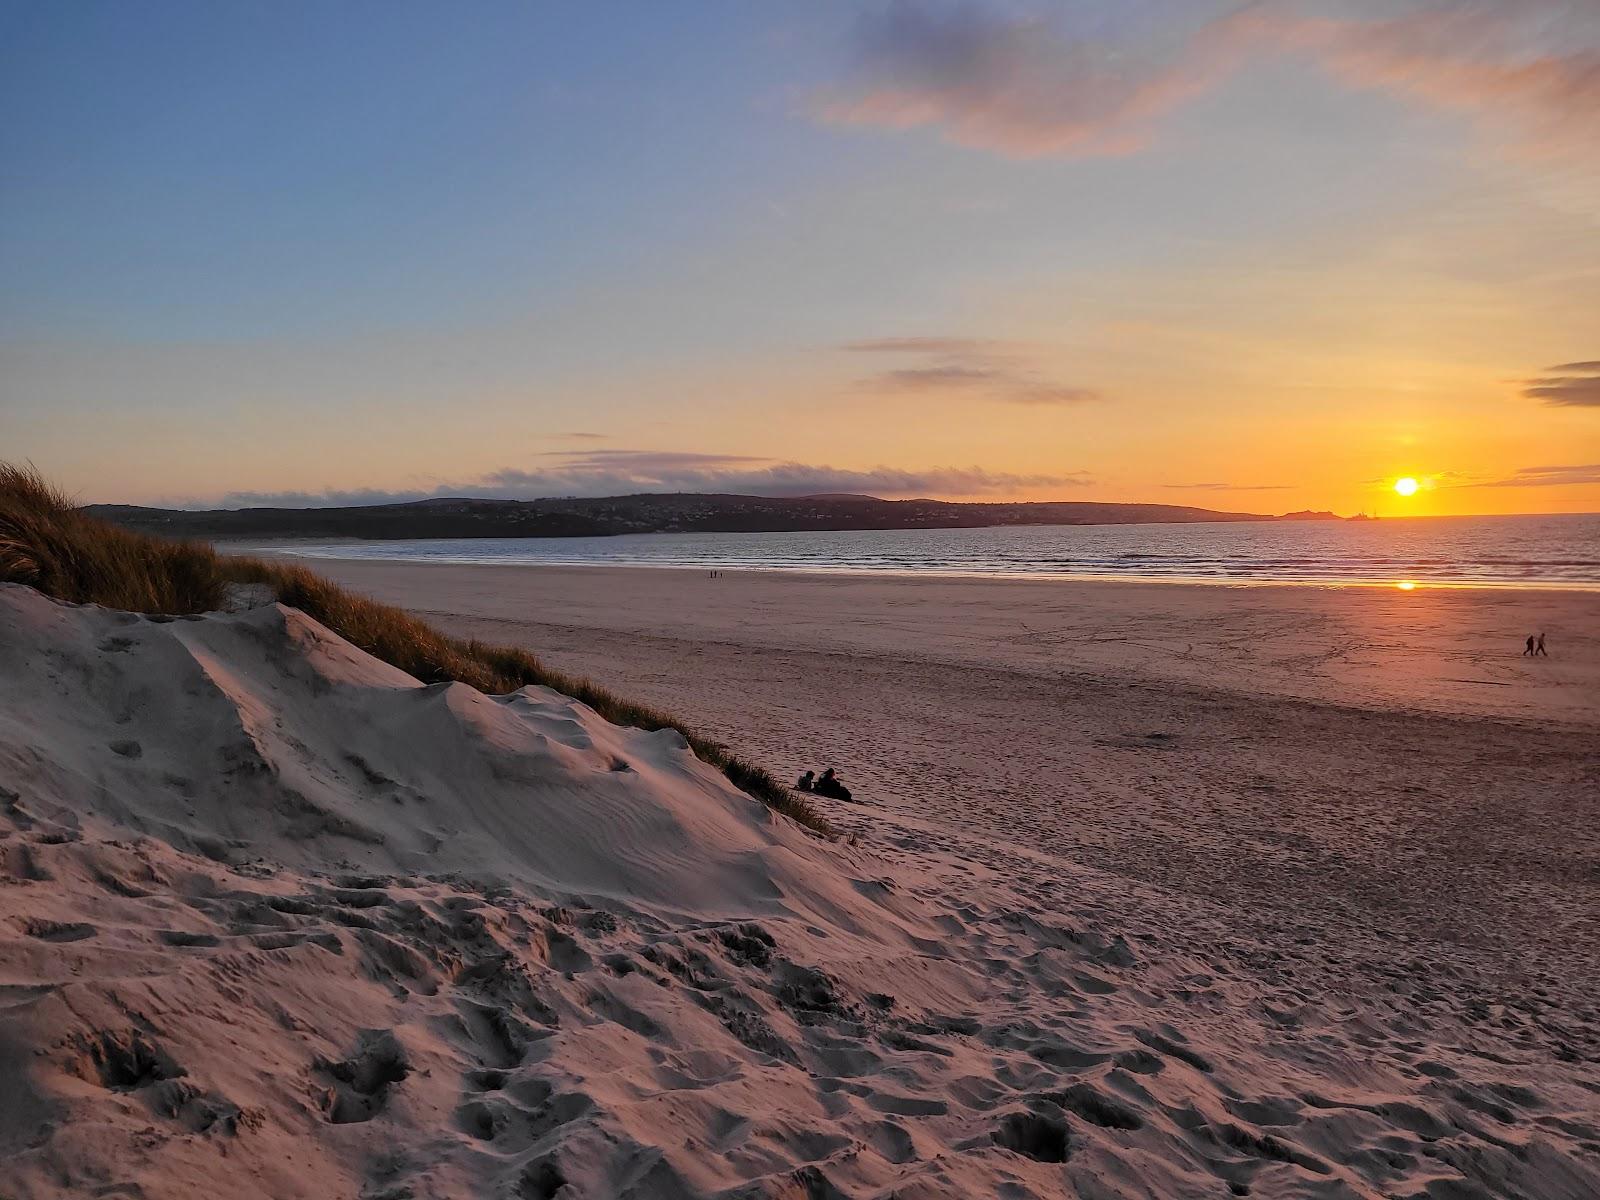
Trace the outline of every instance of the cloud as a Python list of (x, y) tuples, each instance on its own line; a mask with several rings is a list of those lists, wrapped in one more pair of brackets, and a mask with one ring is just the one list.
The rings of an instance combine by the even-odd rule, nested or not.
[(1284, 44), (1316, 53), (1337, 76), (1353, 86), (1380, 89), (1442, 108), (1462, 110), (1511, 134), (1525, 148), (1551, 152), (1578, 145), (1593, 147), (1600, 123), (1600, 31), (1593, 8), (1580, 15), (1579, 4), (1550, 0), (1481, 0), (1477, 3), (1440, 5), (1406, 16), (1371, 22), (1306, 21), (1281, 23), (1277, 34)]
[(294, 508), (366, 506), (415, 502), (419, 500), (461, 496), (468, 493), (446, 487), (432, 489), (391, 490), (381, 489), (329, 489), (317, 492), (299, 491), (263, 491), (245, 490), (228, 492), (218, 501), (189, 500), (175, 502), (173, 506), (187, 509)]
[(1226, 36), (1203, 31), (1173, 59), (1126, 60), (1111, 48), (1066, 36), (1041, 17), (1009, 17), (976, 4), (932, 4), (896, 0), (859, 24), (854, 78), (819, 95), (816, 114), (827, 123), (895, 128), (940, 127), (951, 141), (1023, 157), (1051, 154), (1123, 154), (1142, 147), (1151, 122), (1205, 89), (1228, 68), (1232, 55)]
[(1048, 406), (1068, 405), (1092, 402), (1103, 398), (1100, 392), (1093, 389), (1045, 383), (1030, 383), (1025, 380), (1017, 380), (1002, 398), (1013, 404)]
[(1011, 347), (1012, 343), (997, 340), (949, 337), (888, 337), (862, 340), (845, 343), (843, 348), (857, 353), (918, 353), (959, 356), (975, 356), (994, 353)]
[(952, 363), (945, 365), (891, 370), (877, 377), (878, 381), (894, 390), (919, 391), (936, 391), (992, 383), (1003, 378), (1003, 372), (996, 369), (967, 366)]
[(1600, 407), (1600, 361), (1563, 363), (1550, 367), (1543, 377), (1527, 381), (1523, 393), (1526, 397), (1540, 400), (1547, 405), (1569, 407)]
[(945, 392), (968, 393), (1012, 404), (1047, 406), (1078, 404), (1102, 398), (1094, 389), (1051, 381), (1026, 362), (1025, 348), (1013, 343), (994, 340), (951, 337), (892, 337), (844, 343), (842, 349), (856, 354), (887, 355), (910, 359), (914, 365), (893, 367), (862, 380), (862, 387), (880, 393), (932, 394)]
[[(675, 454), (646, 451), (619, 451), (600, 454), (566, 456), (553, 471), (505, 469), (486, 478), (494, 486), (514, 489), (524, 494), (606, 495), (627, 492), (712, 491), (774, 496), (848, 492), (902, 496), (930, 494), (972, 496), (1008, 493), (1042, 487), (1080, 486), (1090, 482), (1085, 474), (1024, 474), (988, 471), (978, 467), (940, 467), (912, 470), (881, 466), (860, 470), (746, 456)], [(550, 486), (565, 483), (567, 489), (551, 493)]]
[(232, 492), (222, 499), (221, 507), (307, 507), (401, 503), (449, 497), (528, 499), (682, 492), (705, 492), (773, 496), (796, 496), (845, 492), (891, 497), (945, 496), (962, 497), (1008, 496), (1041, 488), (1071, 488), (1092, 482), (1085, 472), (1027, 474), (989, 471), (979, 467), (938, 467), (916, 470), (879, 466), (866, 469), (837, 468), (754, 456), (642, 450), (609, 450), (592, 452), (552, 452), (539, 456), (539, 465), (504, 468), (470, 481), (409, 490), (332, 490), (321, 492)]
[(1459, 485), (1466, 487), (1538, 487), (1600, 484), (1600, 464), (1528, 467), (1519, 469), (1510, 478)]
[(739, 464), (764, 463), (772, 461), (764, 456), (738, 455), (713, 453), (623, 449), (602, 449), (585, 451), (546, 451), (537, 457), (558, 459), (565, 465), (560, 469), (609, 473), (624, 472), (632, 476), (644, 477), (670, 474), (682, 471), (696, 472), (724, 470)]
[[(1230, 77), (1246, 63), (1267, 58), (1310, 57), (1350, 87), (1380, 90), (1431, 106), (1467, 112), (1534, 149), (1593, 147), (1600, 108), (1600, 17), (1576, 0), (1445, 0), (1380, 20), (1322, 16), (1291, 0), (1236, 3), (1184, 30), (1201, 6), (1174, 4), (1157, 38), (1109, 40), (1071, 31), (1084, 12), (1047, 18), (971, 3), (930, 4), (896, 0), (860, 24), (849, 77), (819, 95), (814, 112), (824, 122), (896, 129), (933, 128), (955, 143), (1018, 157), (1126, 154), (1146, 147), (1161, 119)], [(1348, 13), (1351, 3), (1320, 4), (1321, 10)]]
[(1199, 482), (1197, 483), (1181, 483), (1163, 484), (1162, 487), (1170, 489), (1221, 491), (1253, 491), (1290, 490), (1291, 485), (1238, 485), (1220, 482)]

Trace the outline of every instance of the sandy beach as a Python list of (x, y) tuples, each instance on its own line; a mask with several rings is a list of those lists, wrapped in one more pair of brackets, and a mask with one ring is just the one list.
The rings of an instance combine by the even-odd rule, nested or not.
[[(1568, 969), (1600, 961), (1600, 755), (1600, 594), (1583, 592), (933, 580), (761, 572), (701, 573), (649, 569), (469, 567), (323, 561), (317, 567), (355, 589), (414, 610), (459, 634), (532, 648), (549, 661), (676, 713), (784, 776), (833, 764), (869, 807), (837, 814), (878, 837), (887, 818), (955, 840), (992, 839), (997, 851), (1043, 855), (1222, 905), (1228, 921), (1335, 945), (1348, 933), (1355, 955), (1375, 936), (1472, 955), (1476, 970)], [(1551, 658), (1522, 658), (1524, 631), (1546, 631)]]
[[(631, 680), (651, 677), (633, 665), (649, 655), (620, 655), (599, 640), (616, 634), (690, 643), (709, 655), (731, 648), (834, 653), (1043, 676), (1066, 675), (1180, 684), (1381, 710), (1408, 709), (1452, 715), (1480, 715), (1575, 727), (1600, 724), (1600, 592), (1521, 589), (1338, 587), (1011, 580), (737, 571), (714, 581), (695, 571), (598, 567), (462, 566), (317, 559), (314, 569), (392, 603), (453, 620), (541, 632), (540, 650), (564, 666), (587, 669), (611, 662)], [(1526, 635), (1546, 631), (1554, 656), (1534, 662), (1520, 657)]]
[[(0, 1104), (0, 1140), (17, 1196), (275, 1197), (802, 1200), (1333, 1197), (1357, 1200), (1589, 1200), (1600, 1186), (1600, 889), (1592, 595), (1028, 585), (629, 571), (325, 565), (331, 575), (461, 633), (522, 645), (680, 715), (778, 772), (836, 764), (863, 802), (818, 801), (843, 837), (830, 841), (774, 815), (693, 754), (677, 732), (618, 728), (563, 694), (533, 685), (503, 697), (406, 676), (291, 608), (242, 595), (238, 612), (149, 619), (0, 586), (0, 681), (30, 703), (0, 713), (0, 1060), (21, 1082)], [(1548, 632), (1550, 660), (1518, 660), (1517, 643), (1534, 624)]]

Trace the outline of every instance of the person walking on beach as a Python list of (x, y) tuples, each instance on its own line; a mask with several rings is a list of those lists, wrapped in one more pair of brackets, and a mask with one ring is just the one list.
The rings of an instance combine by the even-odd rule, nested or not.
[(1534, 656), (1536, 640), (1534, 635), (1529, 635), (1526, 640), (1526, 646), (1521, 656)]
[(1545, 646), (1545, 635), (1542, 631), (1537, 637), (1535, 656), (1543, 656), (1548, 657), (1548, 653)]

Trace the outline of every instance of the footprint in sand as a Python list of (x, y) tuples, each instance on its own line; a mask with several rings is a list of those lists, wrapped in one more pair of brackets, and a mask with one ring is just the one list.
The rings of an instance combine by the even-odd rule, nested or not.
[(94, 937), (99, 932), (94, 925), (80, 922), (71, 923), (40, 919), (31, 919), (26, 923), (25, 930), (28, 936), (40, 940), (58, 943), (78, 941)]
[(992, 1135), (994, 1143), (1008, 1150), (1039, 1162), (1061, 1163), (1069, 1159), (1068, 1125), (1061, 1116), (1026, 1110), (1005, 1115)]
[(406, 1079), (411, 1069), (406, 1053), (391, 1030), (383, 1029), (361, 1030), (355, 1051), (347, 1058), (338, 1062), (319, 1057), (314, 1071), (331, 1083), (326, 1092), (324, 1109), (329, 1121), (335, 1124), (367, 1122), (383, 1111), (392, 1088)]

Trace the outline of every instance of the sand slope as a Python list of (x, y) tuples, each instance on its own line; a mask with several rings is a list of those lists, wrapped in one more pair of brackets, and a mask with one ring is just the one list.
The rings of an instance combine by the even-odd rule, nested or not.
[(539, 688), (492, 699), (455, 685), (424, 687), (281, 606), (172, 622), (58, 605), (22, 588), (0, 587), (0, 1076), (0, 1193), (8, 1196), (605, 1197), (1286, 1196), (1579, 1198), (1600, 1194), (1600, 1074), (1539, 1001), (1481, 1014), (1434, 984), (1397, 975), (1385, 998), (1310, 993), (1270, 967), (1201, 954), (1185, 938), (1186, 904), (1082, 875), (1055, 881), (1076, 898), (1043, 911), (997, 859), (902, 824), (856, 846), (826, 844), (772, 816), (691, 755), (677, 735), (616, 729), (568, 698)]

